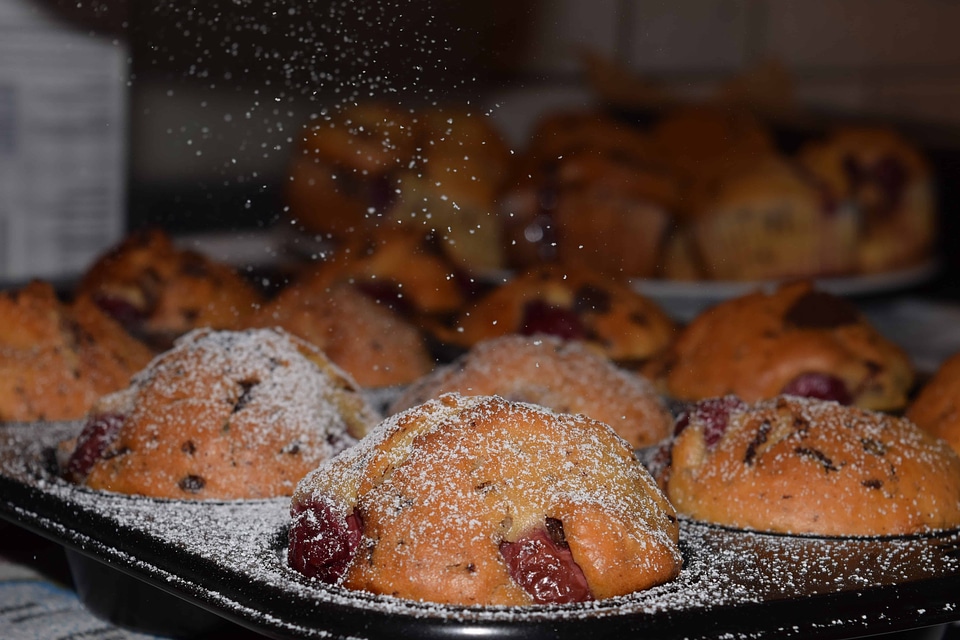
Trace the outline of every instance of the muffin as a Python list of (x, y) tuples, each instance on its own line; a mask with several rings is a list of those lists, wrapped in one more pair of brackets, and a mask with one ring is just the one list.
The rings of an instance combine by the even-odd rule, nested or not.
[(467, 605), (521, 605), (598, 600), (643, 589), (668, 581), (679, 573), (678, 524), (673, 510), (626, 443), (607, 426), (582, 416), (560, 415), (538, 407), (494, 397), (449, 394), (386, 420), (357, 446), (316, 469), (301, 482), (292, 501), (288, 559), (294, 569), (316, 579), (353, 589), (422, 601)]
[(865, 273), (888, 271), (918, 264), (932, 255), (937, 227), (934, 182), (928, 162), (918, 149), (895, 131), (881, 128), (844, 128), (824, 140), (809, 143), (799, 154), (800, 161), (839, 201), (851, 203), (859, 215), (859, 231), (857, 261), (858, 271)]
[(669, 111), (652, 127), (651, 136), (666, 161), (685, 181), (700, 180), (714, 175), (730, 164), (737, 164), (745, 159), (768, 156), (776, 151), (772, 134), (764, 123), (747, 109), (719, 105), (713, 106), (704, 104), (678, 107)]
[(449, 324), (431, 327), (439, 341), (467, 348), (486, 339), (512, 334), (530, 335), (544, 334), (582, 341), (615, 362), (637, 366), (665, 350), (674, 337), (675, 325), (668, 315), (652, 301), (622, 282), (587, 270), (548, 264), (527, 271), (497, 287), (468, 306)]
[(732, 163), (691, 190), (689, 217), (684, 230), (704, 278), (712, 280), (771, 280), (844, 274), (855, 271), (857, 262), (858, 220), (853, 207), (840, 205), (790, 162), (776, 155), (768, 154)]
[(510, 265), (523, 270), (547, 260), (621, 277), (649, 277), (654, 275), (659, 261), (664, 237), (674, 223), (673, 214), (679, 199), (679, 184), (645, 134), (633, 126), (598, 113), (574, 112), (551, 115), (540, 123), (532, 138), (530, 147), (517, 164), (501, 199)]
[(100, 396), (122, 389), (129, 383), (131, 376), (145, 366), (153, 356), (149, 348), (125, 333), (113, 319), (102, 312), (88, 297), (80, 296), (70, 303), (62, 303), (49, 283), (35, 281), (22, 288), (0, 292), (0, 421), (74, 420), (82, 418)]
[(390, 306), (407, 317), (440, 316), (458, 311), (465, 302), (468, 290), (464, 278), (436, 246), (434, 239), (415, 229), (407, 227), (385, 226), (372, 231), (368, 236), (358, 237), (345, 243), (326, 257), (324, 261), (310, 268), (332, 281), (350, 282), (377, 300)]
[(309, 125), (291, 165), (287, 196), (292, 217), (306, 230), (339, 243), (359, 236), (363, 238), (380, 226), (398, 224), (408, 226), (422, 235), (434, 236), (442, 253), (462, 270), (475, 275), (503, 268), (501, 228), (494, 203), (510, 159), (509, 150), (487, 117), (458, 106), (439, 106), (407, 110), (383, 103), (371, 102), (348, 106), (328, 114)]
[(956, 451), (960, 454), (960, 352), (947, 359), (921, 389), (907, 408), (906, 417), (929, 433), (944, 440)]
[(297, 482), (324, 460), (355, 444), (379, 418), (359, 393), (355, 383), (316, 348), (281, 331), (261, 329), (240, 332), (197, 330), (179, 339), (174, 347), (156, 358), (134, 378), (128, 388), (102, 398), (93, 409), (66, 464), (64, 474), (68, 480), (98, 490), (168, 499), (250, 499), (291, 495)]
[(366, 102), (332, 109), (308, 124), (304, 131), (291, 164), (286, 196), (294, 220), (310, 232), (337, 240), (363, 232), (376, 223), (372, 219), (386, 214), (395, 201), (398, 176), (414, 153), (416, 144), (413, 119), (409, 112), (385, 103)]
[(902, 349), (882, 336), (850, 302), (814, 288), (808, 281), (784, 284), (770, 293), (759, 291), (722, 302), (703, 312), (681, 331), (667, 353), (656, 364), (662, 370), (650, 374), (660, 378), (668, 395), (678, 400), (693, 401), (732, 394), (751, 402), (784, 394), (818, 397), (875, 410), (895, 410), (904, 408), (914, 380), (914, 370), (909, 358)]
[(407, 388), (392, 404), (389, 412), (394, 413), (414, 407), (448, 392), (471, 396), (498, 395), (510, 400), (541, 405), (559, 413), (579, 413), (609, 425), (634, 448), (642, 448), (658, 442), (669, 434), (673, 426), (673, 418), (648, 380), (618, 367), (604, 357), (580, 343), (551, 336), (528, 336), (510, 335), (479, 343), (453, 363), (440, 367)]
[(794, 534), (854, 536), (906, 535), (951, 529), (960, 526), (960, 459), (944, 442), (929, 435), (905, 419), (822, 400), (783, 396), (750, 404), (731, 396), (699, 402), (681, 421), (669, 454), (669, 463), (657, 474), (668, 497), (679, 513), (701, 520), (738, 528)]
[(366, 295), (355, 286), (344, 283), (329, 283), (325, 277), (313, 276), (296, 281), (286, 287), (257, 313), (251, 321), (251, 326), (268, 327), (277, 326), (319, 347), (330, 360), (346, 372), (362, 387), (383, 387), (408, 384), (432, 370), (433, 362), (419, 330), (395, 312)]
[(440, 106), (416, 111), (417, 149), (412, 169), (400, 175), (396, 204), (391, 211), (392, 220), (402, 225), (425, 231), (434, 238), (439, 251), (457, 268), (471, 275), (481, 277), (496, 273), (505, 266), (502, 224), (496, 202), (511, 163), (511, 152), (488, 117), (461, 107)]
[(210, 328), (220, 330), (233, 330), (241, 327), (245, 318), (262, 302), (261, 295), (231, 267), (194, 251), (177, 248), (164, 232), (154, 229), (135, 233), (95, 261), (83, 276), (78, 286), (79, 294), (89, 296), (106, 312), (114, 317), (132, 334), (159, 350), (169, 348), (175, 338), (195, 328)]

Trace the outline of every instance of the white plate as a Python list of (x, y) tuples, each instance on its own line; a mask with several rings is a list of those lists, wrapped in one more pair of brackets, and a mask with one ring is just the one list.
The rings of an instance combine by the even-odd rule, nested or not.
[[(705, 308), (723, 300), (747, 294), (757, 290), (773, 290), (781, 281), (679, 281), (648, 279), (633, 279), (630, 284), (634, 289), (658, 302), (669, 313), (678, 320), (687, 321)], [(814, 280), (818, 289), (842, 296), (862, 296), (896, 292), (924, 283), (933, 277), (939, 269), (939, 261), (932, 259), (918, 265), (900, 270), (874, 274), (819, 278)]]

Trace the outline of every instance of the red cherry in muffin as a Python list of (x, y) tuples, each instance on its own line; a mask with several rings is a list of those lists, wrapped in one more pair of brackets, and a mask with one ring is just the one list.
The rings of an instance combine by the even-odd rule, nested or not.
[(295, 504), (291, 513), (293, 521), (289, 534), (288, 561), (291, 567), (307, 576), (328, 583), (335, 583), (343, 574), (356, 553), (362, 536), (362, 521), (355, 512), (345, 516), (324, 500), (311, 499), (302, 503)]
[(575, 561), (563, 535), (562, 523), (558, 520), (547, 517), (544, 528), (535, 530), (514, 542), (501, 542), (499, 549), (512, 579), (532, 597), (534, 602), (540, 604), (556, 604), (588, 601), (593, 599), (583, 572)]
[(552, 305), (542, 300), (533, 300), (525, 304), (521, 323), (520, 334), (525, 335), (545, 334), (567, 339), (582, 339), (586, 337), (587, 332), (577, 313), (569, 309)]
[(86, 423), (78, 438), (76, 446), (67, 463), (63, 475), (72, 482), (81, 482), (86, 477), (97, 460), (101, 459), (115, 439), (123, 424), (124, 416), (116, 414), (102, 414), (91, 417)]
[(801, 374), (790, 381), (781, 390), (781, 394), (835, 401), (844, 405), (852, 404), (853, 398), (845, 383), (841, 379), (828, 374), (817, 372), (810, 372)]

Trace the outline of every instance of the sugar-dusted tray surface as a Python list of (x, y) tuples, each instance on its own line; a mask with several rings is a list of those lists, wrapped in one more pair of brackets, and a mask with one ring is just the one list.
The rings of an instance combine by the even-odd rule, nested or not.
[(737, 531), (682, 521), (681, 542), (685, 564), (678, 580), (629, 596), (576, 605), (524, 607), (451, 607), (355, 592), (311, 582), (287, 568), (284, 558), (288, 499), (218, 503), (163, 501), (95, 492), (67, 484), (51, 473), (52, 453), (58, 442), (78, 433), (76, 423), (0, 425), (0, 516), (231, 620), (274, 638), (346, 637), (354, 638), (451, 637), (581, 638), (613, 636), (659, 638), (849, 637), (941, 624), (960, 618), (960, 533), (904, 538), (825, 538), (784, 536)]

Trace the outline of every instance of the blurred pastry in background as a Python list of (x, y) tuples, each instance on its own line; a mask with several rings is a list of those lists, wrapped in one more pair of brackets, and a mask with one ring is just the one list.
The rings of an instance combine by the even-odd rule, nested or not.
[(351, 378), (333, 364), (315, 347), (279, 330), (214, 331), (201, 328), (181, 338), (172, 349), (158, 356), (132, 380), (129, 387), (102, 398), (91, 412), (64, 469), (65, 478), (93, 489), (160, 498), (196, 500), (256, 499), (291, 495), (298, 481), (321, 462), (354, 445), (380, 419)]
[(409, 112), (389, 104), (368, 102), (331, 109), (307, 125), (291, 162), (286, 195), (294, 221), (303, 225), (307, 231), (336, 240), (363, 233), (387, 213), (396, 199), (397, 175), (407, 169), (407, 162), (413, 157), (416, 146), (413, 118)]
[(555, 264), (548, 264), (525, 271), (469, 304), (451, 322), (428, 325), (440, 342), (468, 348), (481, 341), (510, 334), (532, 335), (545, 334), (581, 341), (613, 361), (630, 366), (638, 366), (664, 351), (674, 338), (675, 324), (656, 303), (635, 291), (622, 281), (587, 270), (570, 268)]
[(391, 414), (408, 409), (449, 392), (457, 392), (465, 396), (498, 395), (508, 400), (538, 404), (560, 413), (582, 414), (609, 425), (635, 449), (658, 443), (672, 431), (673, 418), (649, 381), (638, 375), (616, 366), (608, 359), (580, 343), (546, 335), (525, 336), (511, 335), (480, 342), (456, 361), (436, 369), (405, 389), (390, 407)]
[(22, 288), (0, 292), (0, 421), (74, 420), (82, 418), (102, 395), (119, 390), (128, 384), (132, 375), (147, 365), (152, 356), (151, 350), (125, 332), (116, 321), (101, 311), (88, 297), (80, 296), (69, 304), (60, 302), (51, 284), (35, 281)]
[(944, 440), (956, 451), (960, 454), (960, 352), (946, 359), (927, 382), (922, 387), (907, 409), (906, 417), (931, 434)]
[(822, 400), (782, 396), (750, 404), (731, 396), (700, 401), (678, 420), (678, 432), (666, 452), (668, 460), (658, 472), (659, 481), (678, 512), (696, 519), (738, 528), (782, 533), (839, 536), (905, 535), (953, 529), (960, 526), (960, 458), (946, 443), (922, 431), (907, 419)]
[[(694, 266), (707, 280), (771, 280), (844, 274), (852, 272), (857, 266), (858, 236), (858, 220), (854, 209), (830, 197), (789, 160), (777, 154), (768, 153), (739, 159), (701, 179), (688, 190), (686, 225), (677, 233), (684, 235)], [(682, 273), (675, 255), (671, 261), (665, 261), (665, 268)]]
[(292, 219), (307, 231), (338, 243), (363, 238), (381, 226), (400, 224), (437, 238), (437, 247), (460, 269), (475, 276), (503, 268), (503, 236), (495, 202), (510, 161), (510, 151), (487, 117), (459, 106), (440, 106), (412, 109), (372, 101), (332, 111), (309, 125), (291, 165), (287, 195)]
[(404, 226), (391, 226), (376, 228), (367, 236), (359, 236), (346, 242), (306, 268), (320, 274), (330, 282), (339, 281), (353, 284), (375, 299), (410, 317), (446, 315), (457, 311), (464, 305), (468, 292), (470, 279), (457, 269), (436, 246), (436, 239), (426, 236), (423, 231)]
[(107, 313), (115, 318), (133, 335), (157, 350), (169, 349), (174, 339), (195, 328), (236, 329), (244, 325), (245, 320), (262, 302), (262, 295), (229, 265), (214, 260), (197, 252), (178, 248), (164, 231), (151, 229), (135, 233), (96, 260), (83, 275), (77, 287), (78, 294), (88, 296)]
[(714, 177), (730, 164), (739, 164), (746, 159), (769, 156), (777, 151), (774, 140), (768, 126), (759, 118), (746, 109), (704, 103), (677, 107), (663, 114), (651, 129), (651, 136), (667, 163), (686, 181), (697, 181)]
[(934, 182), (930, 167), (921, 152), (903, 137), (889, 128), (842, 128), (824, 140), (808, 143), (799, 154), (799, 159), (812, 175), (824, 184), (836, 200), (853, 204), (859, 216), (858, 258), (857, 271), (864, 273), (884, 272), (915, 265), (931, 257), (937, 225)]
[(656, 272), (664, 239), (673, 223), (673, 214), (680, 197), (678, 180), (668, 169), (651, 141), (639, 128), (599, 112), (573, 111), (550, 115), (539, 123), (523, 156), (518, 161), (500, 199), (510, 266), (523, 269), (548, 261), (590, 269), (617, 277), (652, 277)]
[(646, 372), (662, 381), (665, 394), (677, 400), (694, 401), (733, 394), (749, 402), (784, 394), (828, 399), (869, 409), (890, 411), (903, 409), (914, 381), (914, 369), (907, 354), (897, 345), (880, 334), (850, 301), (815, 289), (808, 281), (784, 284), (770, 294), (760, 291), (722, 302), (703, 312), (681, 331), (672, 345)]
[(398, 181), (397, 202), (390, 212), (391, 219), (400, 224), (424, 231), (435, 237), (438, 248), (460, 270), (476, 277), (495, 273), (504, 267), (504, 241), (496, 201), (511, 163), (511, 152), (487, 116), (459, 107), (436, 107), (416, 111), (417, 135), (417, 149), (411, 169), (401, 173)]
[(385, 387), (410, 383), (431, 370), (434, 365), (419, 330), (396, 312), (366, 295), (356, 286), (343, 282), (333, 282), (321, 273), (298, 280), (288, 285), (258, 311), (251, 320), (251, 326), (280, 327), (320, 348), (333, 362), (348, 373), (363, 387)]

